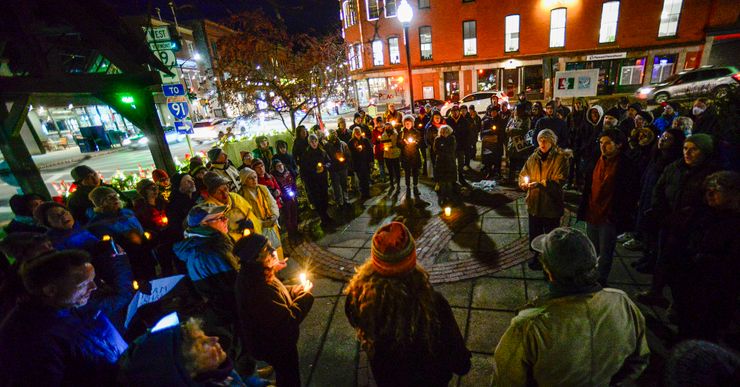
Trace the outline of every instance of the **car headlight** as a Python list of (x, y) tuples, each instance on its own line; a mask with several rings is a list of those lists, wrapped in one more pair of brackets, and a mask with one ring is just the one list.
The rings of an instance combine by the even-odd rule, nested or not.
[(654, 90), (656, 88), (652, 87), (641, 87), (643, 88), (639, 88), (638, 91), (639, 94), (648, 94)]
[(142, 137), (138, 142), (139, 144), (143, 144), (144, 145), (148, 144), (148, 140), (149, 141), (147, 137)]
[(131, 144), (131, 140), (129, 139), (125, 139), (122, 141), (122, 145), (126, 146)]

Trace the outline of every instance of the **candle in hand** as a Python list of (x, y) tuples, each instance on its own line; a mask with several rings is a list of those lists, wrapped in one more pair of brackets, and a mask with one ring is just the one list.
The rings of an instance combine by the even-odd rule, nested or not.
[(529, 184), (530, 179), (529, 176), (524, 176), (524, 183), (525, 185)]
[(308, 283), (307, 275), (305, 272), (301, 272), (299, 275), (300, 284), (305, 287), (309, 284)]
[(358, 145), (357, 147), (358, 151), (361, 151), (363, 147), (361, 146), (363, 145)]
[(338, 158), (339, 162), (344, 162), (345, 160), (345, 158), (344, 157), (340, 157)]
[(251, 234), (251, 230), (247, 228), (248, 229), (244, 229), (242, 234), (243, 234), (244, 237), (249, 236)]
[(449, 217), (451, 214), (451, 207), (445, 207), (444, 210), (444, 214)]

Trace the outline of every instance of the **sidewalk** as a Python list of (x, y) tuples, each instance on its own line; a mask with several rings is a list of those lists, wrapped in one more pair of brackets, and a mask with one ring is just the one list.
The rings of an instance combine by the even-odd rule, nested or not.
[[(367, 259), (373, 232), (380, 226), (389, 222), (398, 214), (405, 217), (417, 242), (418, 262), (430, 272), (435, 289), (444, 294), (451, 305), (468, 347), (473, 353), (471, 372), (465, 376), (452, 378), (450, 386), (489, 386), (493, 370), (493, 353), (500, 338), (519, 307), (548, 290), (542, 271), (530, 271), (525, 262), (530, 257), (527, 245), (527, 215), (521, 191), (501, 187), (490, 194), (476, 194), (470, 199), (480, 204), (467, 203), (464, 209), (455, 208), (450, 219), (441, 214), (430, 181), (422, 179), (420, 187), (425, 204), (409, 205), (405, 194), (390, 196), (383, 193), (366, 202), (364, 210), (357, 202), (351, 211), (333, 215), (342, 224), (332, 232), (323, 234), (318, 227), (303, 223), (303, 231), (313, 236), (312, 240), (293, 245), (285, 242), (286, 252), (292, 257), (285, 278), (296, 278), (299, 268), (296, 262), (306, 265), (315, 283), (314, 292), (316, 299), (313, 308), (301, 326), (299, 348), (302, 383), (309, 386), (375, 386), (365, 354), (360, 350), (354, 329), (350, 327), (344, 314), (345, 297), (342, 292), (354, 269)], [(642, 386), (652, 386), (658, 384), (665, 347), (652, 328), (665, 329), (667, 322), (664, 310), (640, 306), (650, 326), (649, 341), (653, 356), (650, 366), (637, 383)], [(634, 271), (628, 264), (638, 256), (618, 246), (609, 286), (621, 289), (631, 295), (648, 287), (651, 278)], [(585, 227), (568, 214), (564, 221), (579, 228)], [(375, 185), (373, 195), (387, 185)]]

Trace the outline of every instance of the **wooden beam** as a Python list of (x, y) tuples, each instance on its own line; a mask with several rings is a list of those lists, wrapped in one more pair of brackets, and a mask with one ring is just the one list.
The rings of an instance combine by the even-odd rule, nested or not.
[(51, 93), (88, 94), (116, 92), (126, 92), (133, 89), (140, 89), (161, 84), (161, 80), (157, 72), (143, 72), (135, 74), (91, 74), (77, 75), (71, 74), (54, 77), (37, 78), (33, 77), (0, 77), (0, 98), (16, 97), (22, 95), (40, 93)]

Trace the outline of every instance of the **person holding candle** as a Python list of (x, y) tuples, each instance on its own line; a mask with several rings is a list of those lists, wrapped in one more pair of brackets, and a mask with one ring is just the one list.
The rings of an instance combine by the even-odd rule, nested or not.
[(401, 150), (398, 143), (398, 133), (392, 124), (387, 122), (384, 127), (384, 131), (381, 137), (381, 141), (383, 148), (383, 157), (389, 174), (390, 180), (389, 192), (393, 192), (397, 186), (400, 191), (400, 160)]
[(349, 196), (347, 187), (349, 172), (349, 168), (351, 165), (351, 153), (349, 147), (343, 140), (339, 138), (337, 131), (330, 128), (328, 140), (325, 146), (325, 150), (327, 154), (331, 159), (330, 171), (332, 187), (336, 204), (340, 207), (349, 207)]
[(413, 193), (417, 198), (420, 194), (418, 184), (419, 170), (422, 165), (422, 159), (420, 149), (420, 145), (422, 142), (422, 135), (415, 125), (415, 118), (411, 115), (406, 115), (403, 119), (403, 129), (401, 135), (400, 144), (402, 157), (401, 158), (405, 180), (407, 197), (411, 196), (411, 180), (413, 177)]
[(266, 236), (274, 247), (280, 259), (283, 260), (283, 253), (278, 222), (280, 212), (278, 204), (275, 200), (270, 192), (270, 188), (258, 182), (258, 173), (252, 169), (246, 168), (239, 172), (242, 184), (242, 189), (240, 193), (249, 203), (256, 216), (261, 220), (262, 235)]
[(431, 174), (434, 175), (434, 170), (436, 163), (436, 155), (434, 149), (434, 142), (439, 134), (439, 128), (446, 124), (445, 120), (442, 116), (439, 110), (435, 108), (431, 114), (431, 118), (424, 128), (424, 140), (429, 150), (428, 160), (431, 160)]
[(387, 110), (383, 117), (385, 122), (391, 124), (395, 130), (400, 127), (402, 122), (403, 116), (401, 112), (396, 110), (394, 103), (387, 103)]
[(370, 198), (370, 174), (373, 158), (372, 145), (369, 138), (363, 136), (361, 127), (359, 125), (354, 127), (353, 132), (353, 136), (348, 144), (351, 154), (352, 168), (359, 181), (359, 186), (362, 200)]
[(470, 130), (469, 120), (462, 116), (460, 107), (456, 103), (450, 110), (450, 116), (446, 118), (446, 123), (452, 128), (456, 143), (456, 150), (455, 148), (458, 176), (459, 184), (466, 185), (467, 183), (464, 176), (464, 170), (468, 170), (466, 163), (466, 155), (468, 151), (468, 144), (470, 137)]
[[(528, 214), (529, 234), (530, 242), (539, 235), (548, 233), (560, 225), (560, 219), (564, 212), (564, 201), (563, 186), (567, 177), (570, 155), (557, 146), (558, 137), (552, 130), (544, 129), (539, 132), (537, 140), (538, 147), (527, 160), (519, 175), (519, 187), (527, 192), (526, 201)], [(541, 270), (542, 267), (535, 253), (528, 264), (531, 270)]]
[(438, 197), (438, 204), (441, 206), (447, 204), (453, 200), (453, 193), (455, 181), (457, 180), (456, 153), (456, 138), (452, 136), (453, 130), (450, 126), (444, 125), (439, 128), (439, 135), (434, 141), (433, 151), (436, 157), (434, 172), (434, 176), (436, 181), (439, 186)]
[(166, 215), (167, 202), (160, 194), (158, 185), (150, 179), (142, 179), (136, 185), (136, 190), (140, 197), (134, 200), (134, 211), (137, 218), (145, 230), (153, 233), (157, 235), (168, 226), (169, 220)]
[(482, 131), (479, 133), (482, 141), (482, 153), (483, 169), (480, 171), (485, 173), (484, 179), (489, 180), (500, 176), (505, 136), (504, 137), (506, 122), (499, 114), (500, 107), (492, 105), (487, 108), (486, 115), (482, 123)]
[(309, 312), (315, 299), (311, 293), (313, 285), (308, 279), (295, 286), (285, 286), (275, 274), (287, 266), (286, 261), (279, 259), (267, 238), (258, 234), (253, 234), (238, 241), (233, 251), (239, 258), (241, 268), (238, 274), (235, 287), (240, 336), (248, 352), (257, 359), (266, 361), (274, 367), (277, 385), (283, 387), (300, 387), (299, 358), (297, 348), (301, 323)]
[(298, 192), (294, 175), (285, 167), (283, 163), (278, 157), (273, 160), (273, 167), (272, 174), (280, 186), (281, 198), (283, 205), (280, 211), (280, 216), (279, 221), (288, 232), (289, 237), (294, 238), (298, 237), (298, 205), (297, 198)]
[(328, 188), (327, 168), (331, 165), (331, 160), (327, 154), (319, 145), (319, 140), (317, 136), (313, 134), (309, 136), (309, 147), (305, 152), (301, 158), (301, 172), (308, 194), (309, 201), (315, 208), (319, 216), (324, 227), (329, 227), (331, 224), (331, 219), (328, 214)]
[(432, 288), (427, 272), (416, 263), (416, 247), (412, 235), (403, 223), (393, 222), (378, 229), (373, 237), (370, 258), (359, 268), (346, 289), (345, 313), (349, 322), (356, 330), (361, 346), (367, 353), (375, 381), (379, 387), (395, 386), (447, 386), (453, 375), (465, 375), (471, 368), (471, 353), (467, 348), (450, 306), (446, 299)]
[(380, 175), (380, 180), (384, 182), (386, 176), (383, 155), (384, 151), (383, 144), (381, 141), (384, 130), (384, 125), (382, 116), (378, 116), (375, 121), (375, 125), (372, 132), (372, 140), (374, 153), (374, 157), (377, 162)]

